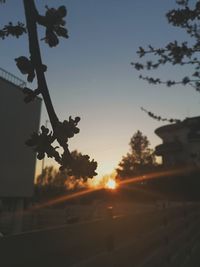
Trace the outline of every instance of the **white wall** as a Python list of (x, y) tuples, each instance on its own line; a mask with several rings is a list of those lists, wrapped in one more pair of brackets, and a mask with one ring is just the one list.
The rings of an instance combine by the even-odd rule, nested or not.
[(9, 82), (0, 78), (0, 102), (1, 100), (0, 109), (0, 143), (1, 141), (0, 150), (0, 197), (27, 197), (32, 195), (36, 160), (36, 155), (32, 148), (26, 146), (25, 142), (34, 131), (38, 133), (40, 119), (41, 105), (41, 99), (37, 99), (27, 105), (24, 101), (24, 94), (20, 88)]

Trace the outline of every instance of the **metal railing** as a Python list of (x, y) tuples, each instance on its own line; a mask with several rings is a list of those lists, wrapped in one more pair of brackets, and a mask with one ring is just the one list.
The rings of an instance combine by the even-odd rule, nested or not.
[(21, 87), (22, 88), (26, 86), (26, 82), (17, 77), (9, 72), (0, 67), (0, 78), (2, 78), (12, 83), (17, 86)]

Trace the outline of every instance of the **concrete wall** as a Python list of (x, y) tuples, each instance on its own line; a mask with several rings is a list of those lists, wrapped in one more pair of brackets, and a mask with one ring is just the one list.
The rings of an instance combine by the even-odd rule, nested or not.
[(0, 79), (0, 94), (1, 98), (0, 111), (0, 129), (1, 127), (0, 136), (1, 143), (0, 156), (0, 164), (1, 168), (0, 175), (0, 197), (27, 197), (32, 195), (33, 191), (33, 184), (36, 160), (36, 155), (32, 148), (26, 146), (25, 142), (34, 131), (38, 133), (40, 119), (41, 103), (41, 99), (37, 98), (34, 102), (27, 104), (23, 101), (24, 97), (22, 90), (17, 86), (1, 78)]

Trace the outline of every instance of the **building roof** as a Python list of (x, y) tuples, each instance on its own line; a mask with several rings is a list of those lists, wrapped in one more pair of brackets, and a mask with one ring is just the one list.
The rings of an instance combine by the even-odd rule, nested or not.
[[(23, 88), (26, 87), (26, 82), (14, 75), (0, 67), (0, 80), (5, 81), (3, 82), (9, 83), (13, 85), (19, 90), (23, 91)], [(42, 101), (42, 98), (40, 96), (36, 96), (36, 99)]]
[(199, 128), (200, 130), (200, 116), (195, 117), (187, 118), (182, 121), (175, 123), (162, 126), (156, 129), (155, 132), (158, 136), (163, 133), (168, 132), (179, 130), (179, 129), (187, 127), (188, 128)]
[(0, 67), (0, 78), (2, 78), (7, 81), (8, 81), (13, 84), (17, 86), (22, 88), (26, 86), (26, 82), (22, 80), (16, 76), (12, 74), (4, 69)]

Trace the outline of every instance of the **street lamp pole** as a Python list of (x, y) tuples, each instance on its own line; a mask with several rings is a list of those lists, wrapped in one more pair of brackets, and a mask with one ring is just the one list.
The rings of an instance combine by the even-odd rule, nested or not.
[[(42, 167), (41, 174), (43, 172), (45, 164), (45, 156), (42, 160)], [(45, 124), (46, 129), (49, 122), (49, 120), (47, 120), (46, 119)]]

